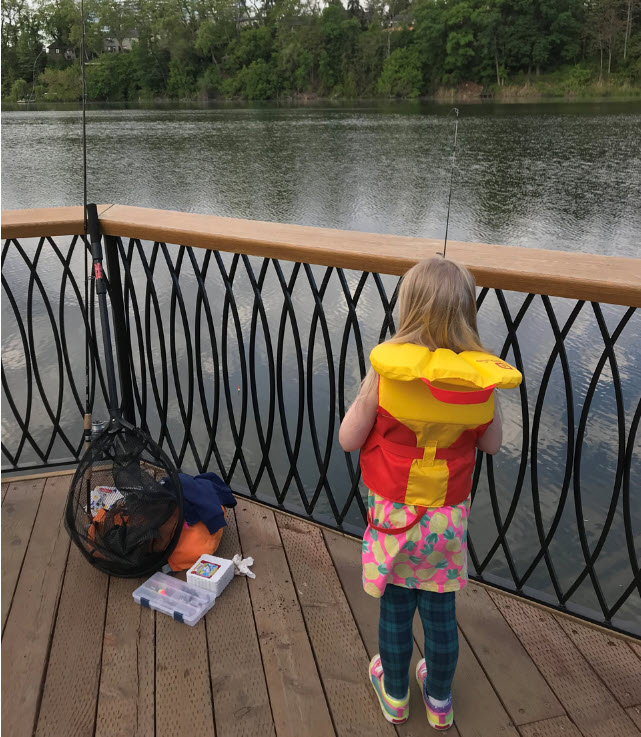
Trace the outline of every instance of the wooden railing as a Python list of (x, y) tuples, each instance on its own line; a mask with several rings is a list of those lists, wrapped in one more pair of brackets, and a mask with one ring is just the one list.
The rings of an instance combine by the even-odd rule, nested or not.
[[(103, 234), (112, 236), (145, 239), (227, 252), (392, 275), (401, 275), (420, 259), (442, 252), (442, 240), (366, 233), (255, 221), (119, 205), (100, 205), (99, 210)], [(636, 307), (641, 307), (641, 259), (634, 259), (572, 252), (449, 241), (448, 255), (471, 270), (479, 286)], [(83, 214), (81, 206), (42, 209), (2, 211), (2, 239), (69, 235), (83, 233)]]
[[(99, 206), (107, 256), (124, 410), (147, 429), (185, 471), (218, 470), (236, 491), (355, 535), (364, 526), (366, 490), (361, 486), (357, 455), (343, 454), (336, 441), (338, 425), (367, 367), (368, 349), (394, 332), (397, 277), (419, 260), (442, 251), (442, 241), (259, 222), (114, 205)], [(520, 390), (503, 395), (506, 446), (495, 460), (478, 455), (469, 561), (476, 579), (627, 633), (641, 633), (640, 533), (641, 311), (641, 260), (494, 245), (449, 242), (447, 256), (466, 265), (477, 278), (482, 336), (491, 349), (513, 361), (526, 377)], [(76, 462), (81, 455), (86, 330), (90, 347), (90, 403), (96, 416), (104, 405), (104, 382), (100, 364), (92, 295), (85, 304), (81, 207), (9, 211), (2, 213), (3, 263), (3, 467), (19, 471)]]

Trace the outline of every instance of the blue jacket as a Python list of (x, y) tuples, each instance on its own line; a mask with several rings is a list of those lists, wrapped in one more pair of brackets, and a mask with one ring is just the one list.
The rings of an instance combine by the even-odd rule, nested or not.
[[(212, 472), (208, 472), (194, 477), (182, 473), (178, 474), (182, 488), (184, 500), (184, 517), (187, 524), (191, 526), (201, 521), (207, 526), (209, 533), (213, 534), (221, 528), (226, 526), (224, 514), (222, 507), (233, 508), (237, 503), (230, 489), (219, 476)], [(163, 483), (170, 484), (170, 478), (164, 477)]]

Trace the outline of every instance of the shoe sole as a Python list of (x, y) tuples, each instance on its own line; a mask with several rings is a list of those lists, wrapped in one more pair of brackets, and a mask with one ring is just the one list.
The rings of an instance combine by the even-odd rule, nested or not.
[[(453, 724), (453, 718), (449, 725), (440, 726), (442, 725), (436, 725), (430, 720), (428, 707), (425, 705), (428, 723), (430, 727), (437, 731), (446, 731), (451, 728)], [(419, 676), (419, 670), (421, 666), (422, 662), (421, 660), (417, 665), (415, 673), (416, 680), (421, 690), (421, 696), (423, 696), (423, 683), (424, 679)]]
[(379, 692), (374, 683), (374, 678), (371, 671), (373, 660), (370, 662), (369, 673), (369, 678), (374, 690), (374, 692), (379, 702), (383, 716), (390, 723), (396, 725), (400, 725), (405, 723), (409, 718), (409, 716), (403, 719), (397, 719), (390, 716), (385, 707), (385, 705)]

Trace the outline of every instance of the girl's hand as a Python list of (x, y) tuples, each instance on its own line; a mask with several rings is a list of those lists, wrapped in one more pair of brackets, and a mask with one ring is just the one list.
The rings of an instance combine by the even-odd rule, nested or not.
[(344, 417), (339, 430), (339, 442), (344, 451), (348, 452), (360, 449), (365, 442), (375, 422), (378, 403), (378, 394), (377, 383), (373, 383), (369, 391), (359, 393), (356, 399)]

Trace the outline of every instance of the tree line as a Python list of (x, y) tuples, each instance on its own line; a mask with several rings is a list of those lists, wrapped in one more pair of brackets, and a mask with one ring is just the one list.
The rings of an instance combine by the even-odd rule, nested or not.
[[(330, 0), (327, 5), (316, 0), (85, 0), (85, 52), (88, 99), (110, 101), (170, 99), (282, 99), (306, 96), (350, 98), (379, 96), (413, 98), (463, 86), (497, 96), (520, 88), (535, 93), (573, 94), (612, 89), (639, 89), (641, 85), (641, 0), (362, 0)], [(69, 0), (2, 0), (2, 97), (18, 100), (81, 100), (80, 57), (82, 26), (79, 2)]]

